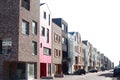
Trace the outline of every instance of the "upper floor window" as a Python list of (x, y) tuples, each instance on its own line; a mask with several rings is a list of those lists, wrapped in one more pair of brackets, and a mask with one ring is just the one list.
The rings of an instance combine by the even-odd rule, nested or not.
[(65, 27), (63, 23), (62, 25), (62, 29), (64, 32), (64, 27)]
[(63, 37), (62, 38), (62, 44), (66, 44), (65, 45), (67, 44), (67, 39)]
[(56, 57), (60, 57), (61, 55), (61, 50), (55, 49), (54, 50), (54, 56)]
[(51, 20), (50, 19), (50, 15), (49, 13), (49, 17), (48, 24), (50, 25)]
[(62, 24), (62, 30), (65, 32), (67, 32), (67, 26), (64, 24)]
[(45, 36), (45, 28), (43, 27), (41, 27), (41, 35), (44, 36)]
[(22, 33), (26, 35), (29, 35), (29, 22), (28, 22), (24, 20), (22, 22)]
[(51, 49), (44, 47), (44, 50), (43, 48), (44, 52), (43, 50), (44, 54), (47, 55), (51, 55)]
[(37, 35), (37, 22), (33, 21), (32, 24), (32, 33), (36, 35)]
[(22, 7), (23, 7), (28, 10), (30, 10), (30, 0), (22, 0)]
[(43, 15), (44, 19), (46, 19), (46, 12), (44, 12)]
[(61, 39), (60, 41), (60, 36), (55, 33), (54, 34), (54, 41), (60, 43)]
[(47, 29), (47, 33), (46, 42), (49, 43), (49, 29)]
[(10, 54), (12, 50), (12, 39), (10, 38), (2, 38), (4, 39), (0, 40), (0, 54), (6, 54), (4, 55), (9, 54)]
[(37, 55), (37, 42), (33, 41), (32, 42), (32, 53), (33, 55)]

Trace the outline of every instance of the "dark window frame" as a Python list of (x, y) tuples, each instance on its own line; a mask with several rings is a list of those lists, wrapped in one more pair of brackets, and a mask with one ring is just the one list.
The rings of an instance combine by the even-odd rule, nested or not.
[(32, 53), (33, 55), (37, 55), (37, 42), (36, 41), (32, 41)]
[[(46, 55), (51, 56), (51, 49), (46, 47), (44, 47), (43, 50), (43, 54)], [(50, 51), (48, 52), (50, 53), (45, 53), (45, 49)]]
[(45, 36), (45, 27), (42, 26), (41, 29), (41, 35), (44, 36)]
[(30, 0), (24, 0), (20, 1), (23, 3), (21, 3), (22, 7), (23, 7), (28, 10), (30, 10)]

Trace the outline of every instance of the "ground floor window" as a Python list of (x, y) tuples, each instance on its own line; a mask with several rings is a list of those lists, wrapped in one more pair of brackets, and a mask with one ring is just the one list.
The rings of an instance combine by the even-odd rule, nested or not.
[(17, 66), (17, 75), (18, 79), (26, 79), (26, 64), (24, 63), (18, 63)]
[(30, 78), (34, 78), (32, 79), (37, 78), (37, 64), (35, 63), (29, 63), (28, 66), (28, 77)]
[(0, 40), (0, 54), (5, 54), (6, 55), (11, 53), (12, 49), (12, 39), (10, 38), (4, 38)]

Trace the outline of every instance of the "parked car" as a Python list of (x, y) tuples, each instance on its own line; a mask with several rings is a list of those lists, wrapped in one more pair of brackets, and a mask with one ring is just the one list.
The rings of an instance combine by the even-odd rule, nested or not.
[(105, 67), (103, 65), (101, 68), (102, 71), (105, 71)]
[(113, 73), (113, 77), (115, 77), (120, 76), (120, 67), (116, 67), (115, 69), (114, 67)]
[(93, 73), (95, 72), (98, 72), (98, 70), (94, 68), (92, 69), (91, 69), (88, 71)]
[(77, 75), (81, 75), (84, 74), (85, 76), (86, 72), (84, 69), (78, 69), (78, 70), (73, 73), (73, 74)]

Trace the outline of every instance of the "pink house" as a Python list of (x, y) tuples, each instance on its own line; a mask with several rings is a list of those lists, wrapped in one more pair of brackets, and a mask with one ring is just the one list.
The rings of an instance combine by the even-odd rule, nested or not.
[(40, 5), (40, 77), (50, 77), (52, 72), (51, 68), (52, 64), (51, 49), (52, 45), (51, 40), (51, 14), (47, 5), (48, 4), (43, 3), (41, 4)]

